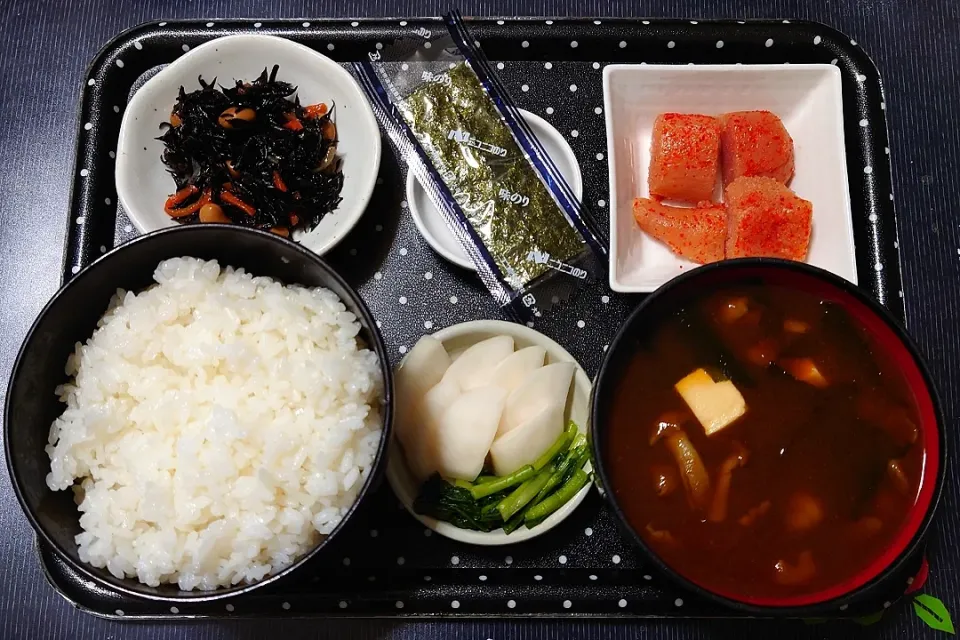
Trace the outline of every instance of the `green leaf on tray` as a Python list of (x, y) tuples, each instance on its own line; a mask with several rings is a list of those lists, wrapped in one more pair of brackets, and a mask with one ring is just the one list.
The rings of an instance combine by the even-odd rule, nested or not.
[(936, 597), (926, 594), (919, 594), (914, 597), (913, 604), (914, 610), (917, 616), (928, 626), (936, 630), (943, 631), (955, 636), (955, 631), (950, 614), (943, 602)]
[(873, 614), (853, 619), (857, 624), (863, 626), (869, 626), (878, 623), (881, 619), (884, 613), (884, 609)]

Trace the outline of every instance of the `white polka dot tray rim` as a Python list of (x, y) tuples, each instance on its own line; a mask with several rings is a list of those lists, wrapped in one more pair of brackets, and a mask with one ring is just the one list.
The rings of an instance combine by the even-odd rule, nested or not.
[[(450, 540), (423, 526), (404, 509), (384, 479), (326, 555), (301, 568), (276, 589), (227, 602), (166, 607), (94, 588), (44, 547), (38, 549), (46, 578), (66, 600), (95, 615), (125, 620), (215, 617), (547, 617), (742, 616), (704, 601), (664, 581), (621, 534), (597, 491), (591, 490), (575, 510), (554, 528), (528, 543), (483, 547)], [(467, 22), (519, 107), (543, 118), (563, 135), (576, 156), (583, 175), (583, 199), (601, 229), (607, 226), (610, 199), (602, 77), (610, 64), (833, 64), (841, 71), (845, 147), (859, 285), (903, 320), (903, 294), (883, 92), (879, 74), (866, 53), (849, 37), (825, 25), (799, 21), (716, 21), (608, 19), (491, 18)], [(168, 64), (216, 37), (238, 34), (267, 34), (289, 38), (346, 65), (416, 30), (443, 28), (438, 18), (305, 20), (217, 20), (154, 22), (123, 32), (101, 50), (83, 81), (76, 160), (62, 279), (67, 280), (111, 248), (139, 235), (118, 203), (114, 178), (119, 128), (131, 94)], [(450, 264), (431, 249), (414, 226), (405, 198), (405, 173), (391, 148), (385, 146), (370, 206), (352, 231), (324, 258), (363, 296), (376, 319), (394, 366), (421, 336), (470, 320), (505, 318), (474, 275)], [(609, 341), (640, 297), (611, 292), (605, 282), (595, 282), (533, 327), (558, 343), (592, 376)], [(883, 601), (834, 603), (821, 617), (853, 617), (873, 613), (902, 595), (907, 576), (891, 578)]]

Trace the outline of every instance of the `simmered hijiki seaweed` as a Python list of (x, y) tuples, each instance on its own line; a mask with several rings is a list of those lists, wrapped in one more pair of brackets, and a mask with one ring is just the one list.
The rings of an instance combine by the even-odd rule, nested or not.
[(233, 223), (271, 231), (287, 237), (292, 229), (310, 230), (339, 205), (343, 178), (340, 160), (337, 156), (338, 135), (333, 109), (322, 103), (303, 107), (296, 96), (297, 86), (276, 79), (279, 67), (275, 65), (269, 73), (266, 68), (254, 82), (237, 81), (233, 87), (218, 87), (215, 79), (209, 83), (198, 77), (201, 88), (188, 93), (182, 86), (168, 121), (160, 125), (164, 132), (159, 138), (165, 145), (162, 160), (175, 182), (176, 191), (164, 204), (165, 212), (180, 223), (211, 222)]

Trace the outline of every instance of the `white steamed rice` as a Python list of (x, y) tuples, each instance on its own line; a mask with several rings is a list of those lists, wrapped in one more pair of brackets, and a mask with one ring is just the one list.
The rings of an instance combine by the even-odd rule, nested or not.
[(75, 488), (83, 532), (76, 537), (81, 560), (121, 577), (135, 577), (145, 584), (176, 583), (183, 589), (209, 589), (259, 580), (288, 566), (340, 522), (369, 473), (381, 435), (380, 399), (383, 388), (376, 355), (357, 343), (359, 323), (332, 291), (290, 286), (192, 257), (164, 260), (153, 274), (157, 284), (138, 294), (118, 290), (93, 336), (69, 357), (65, 370), (73, 379), (56, 390), (67, 409), (52, 425), (47, 450), (52, 466), (46, 482), (52, 490), (68, 490), (78, 478), (82, 488)]

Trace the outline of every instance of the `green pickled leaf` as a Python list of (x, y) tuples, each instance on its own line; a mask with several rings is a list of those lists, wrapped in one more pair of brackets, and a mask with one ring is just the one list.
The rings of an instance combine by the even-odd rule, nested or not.
[(874, 614), (869, 615), (854, 619), (857, 624), (863, 626), (869, 626), (878, 623), (881, 619), (883, 615), (884, 611), (882, 610)]
[(928, 626), (936, 630), (943, 631), (955, 636), (955, 631), (950, 614), (943, 602), (936, 597), (926, 594), (918, 594), (913, 601), (914, 610), (917, 616)]

